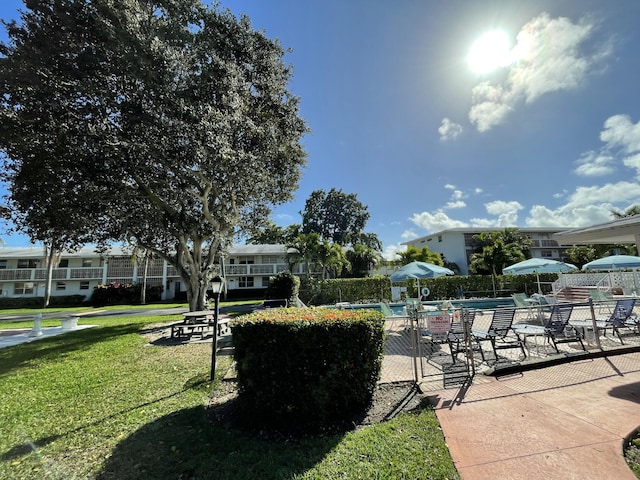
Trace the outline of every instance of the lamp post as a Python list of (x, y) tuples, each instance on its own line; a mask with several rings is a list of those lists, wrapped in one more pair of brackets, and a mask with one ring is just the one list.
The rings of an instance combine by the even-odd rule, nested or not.
[(217, 346), (218, 326), (219, 304), (220, 293), (222, 292), (225, 281), (223, 277), (217, 276), (211, 280), (211, 286), (214, 297), (214, 320), (213, 331), (212, 350), (211, 369), (210, 378), (212, 382), (215, 377), (216, 364)]

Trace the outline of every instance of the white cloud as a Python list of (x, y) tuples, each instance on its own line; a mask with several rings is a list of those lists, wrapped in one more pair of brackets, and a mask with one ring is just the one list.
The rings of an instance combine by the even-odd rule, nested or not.
[(518, 211), (524, 208), (518, 201), (493, 201), (484, 205), (488, 213), (492, 215), (497, 215), (496, 226), (501, 227), (515, 226), (518, 216)]
[(590, 151), (582, 154), (581, 158), (575, 162), (579, 165), (575, 168), (575, 173), (580, 176), (594, 177), (607, 175), (612, 173), (616, 170), (613, 164), (615, 161), (614, 157), (603, 152), (598, 152)]
[(461, 200), (457, 200), (459, 201), (452, 201), (447, 203), (443, 208), (446, 209), (456, 209), (463, 208), (467, 206), (465, 202)]
[(637, 171), (636, 176), (640, 176), (640, 153), (625, 158), (623, 161), (624, 165)]
[(453, 140), (459, 136), (463, 132), (463, 127), (459, 124), (453, 122), (448, 118), (443, 118), (441, 125), (438, 129), (440, 136), (440, 141), (446, 141)]
[(451, 184), (445, 184), (444, 187), (446, 189), (455, 190), (456, 188), (456, 186)]
[(382, 253), (383, 258), (386, 260), (397, 260), (397, 252), (401, 252), (406, 250), (406, 245), (394, 244), (385, 247)]
[(401, 235), (401, 238), (405, 240), (410, 240), (418, 237), (419, 235), (414, 231), (410, 229), (409, 230), (405, 230)]
[(617, 147), (621, 149), (626, 153), (630, 154), (640, 151), (640, 123), (633, 124), (628, 115), (616, 115), (609, 118), (605, 121), (604, 128), (600, 135), (600, 139), (611, 147)]
[(475, 195), (476, 194), (479, 194), (483, 192), (483, 189), (478, 187), (477, 186), (474, 190)]
[(424, 229), (428, 232), (433, 232), (455, 228), (467, 227), (469, 225), (464, 222), (452, 219), (443, 212), (438, 210), (434, 215), (428, 212), (424, 212), (415, 214), (411, 217), (411, 221), (416, 225)]
[(456, 200), (460, 200), (465, 197), (464, 196), (463, 192), (460, 190), (454, 190), (453, 194), (452, 195), (452, 199)]
[(569, 196), (566, 204), (553, 210), (541, 205), (534, 205), (530, 210), (529, 215), (526, 219), (526, 225), (533, 226), (581, 227), (611, 221), (612, 217), (611, 212), (616, 206), (621, 204), (627, 206), (640, 203), (640, 183), (622, 181), (617, 183), (599, 186), (579, 187)]
[(609, 204), (602, 204), (600, 205), (586, 205), (578, 207), (569, 208), (563, 207), (553, 210), (541, 205), (536, 205), (532, 207), (526, 220), (526, 225), (532, 227), (556, 227), (565, 228), (586, 226), (611, 221), (611, 210), (613, 207)]
[(523, 26), (517, 37), (517, 42), (511, 53), (514, 61), (509, 68), (507, 79), (502, 84), (492, 85), (487, 82), (481, 83), (473, 89), (472, 96), (473, 103), (468, 117), (480, 132), (486, 131), (501, 123), (520, 101), (531, 103), (544, 94), (556, 91), (575, 89), (581, 85), (593, 67), (610, 53), (610, 44), (600, 45), (589, 55), (581, 53), (580, 48), (593, 33), (594, 25), (585, 21), (575, 24), (565, 17), (551, 18), (547, 13), (543, 13)]

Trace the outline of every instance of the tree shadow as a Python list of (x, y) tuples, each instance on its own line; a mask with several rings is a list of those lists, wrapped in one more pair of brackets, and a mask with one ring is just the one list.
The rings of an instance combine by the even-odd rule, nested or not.
[(143, 427), (118, 444), (96, 478), (101, 480), (116, 479), (121, 480), (147, 478), (214, 478), (218, 479), (293, 478), (308, 470), (323, 459), (342, 439), (342, 435), (292, 440), (288, 439), (261, 438), (249, 435), (238, 430), (226, 429), (212, 422), (205, 407), (193, 407), (161, 418)]
[(73, 352), (90, 348), (95, 344), (120, 336), (139, 332), (140, 324), (121, 325), (104, 327), (95, 327), (69, 332), (63, 334), (41, 339), (7, 348), (0, 349), (0, 377), (24, 366), (37, 359), (37, 361), (48, 360), (58, 360)]
[(609, 395), (618, 398), (625, 400), (631, 401), (636, 403), (640, 403), (640, 382), (635, 382), (633, 383), (621, 385), (614, 387), (609, 391)]

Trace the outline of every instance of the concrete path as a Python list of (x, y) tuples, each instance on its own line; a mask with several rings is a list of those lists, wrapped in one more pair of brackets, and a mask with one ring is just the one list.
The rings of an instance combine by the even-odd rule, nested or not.
[(627, 466), (623, 454), (623, 440), (640, 426), (640, 352), (589, 359), (498, 377), (477, 376), (469, 389), (449, 389), (426, 393), (434, 406), (455, 464), (463, 480), (508, 479), (546, 480), (559, 479), (600, 480), (604, 479), (631, 480), (637, 479)]

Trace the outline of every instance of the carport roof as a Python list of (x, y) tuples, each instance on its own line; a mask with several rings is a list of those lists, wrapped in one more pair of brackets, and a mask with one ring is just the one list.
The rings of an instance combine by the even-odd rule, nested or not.
[(553, 238), (557, 240), (559, 244), (564, 245), (591, 244), (601, 244), (630, 243), (635, 244), (640, 248), (640, 215), (637, 215), (587, 227), (573, 229), (553, 234)]

